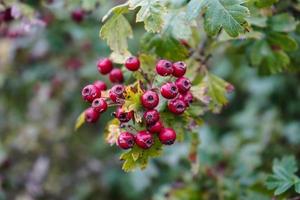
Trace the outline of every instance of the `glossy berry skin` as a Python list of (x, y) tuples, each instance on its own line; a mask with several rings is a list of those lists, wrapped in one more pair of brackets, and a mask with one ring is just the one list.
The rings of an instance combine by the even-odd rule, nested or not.
[(150, 91), (147, 91), (142, 95), (141, 99), (142, 105), (145, 107), (143, 108), (152, 109), (154, 108), (158, 105), (159, 101), (159, 97), (157, 93), (153, 91), (149, 90)]
[(113, 68), (109, 74), (109, 78), (112, 83), (122, 83), (124, 79), (123, 76), (123, 71), (122, 73), (121, 69), (115, 68), (114, 70)]
[(162, 130), (163, 126), (163, 125), (161, 121), (157, 121), (155, 124), (151, 125), (150, 124), (147, 128), (150, 133), (155, 134), (153, 133), (158, 133)]
[(104, 59), (99, 59), (97, 63), (97, 68), (99, 72), (100, 73), (104, 75), (108, 74), (109, 73), (110, 73), (113, 68), (113, 65), (111, 60), (107, 58), (102, 58)]
[(149, 110), (144, 113), (143, 117), (147, 125), (151, 125), (157, 122), (158, 120), (159, 122), (160, 117), (159, 112), (157, 110), (153, 109), (154, 110)]
[(100, 112), (101, 113), (106, 111), (108, 106), (106, 102), (103, 98), (97, 98), (95, 99), (94, 99), (92, 103), (92, 107), (96, 112)]
[(172, 75), (179, 78), (180, 77), (181, 77), (185, 74), (186, 70), (187, 67), (185, 63), (181, 61), (174, 63), (173, 66), (173, 71)]
[(86, 109), (84, 114), (85, 116), (85, 121), (89, 123), (94, 123), (99, 119), (100, 115), (100, 113), (95, 111), (91, 106), (90, 108)]
[(131, 71), (137, 71), (140, 67), (140, 62), (138, 58), (133, 56), (131, 57), (130, 57), (126, 60), (125, 65), (126, 68)]
[(167, 145), (171, 145), (175, 142), (176, 138), (176, 133), (173, 129), (169, 128), (164, 128), (159, 132), (158, 137), (161, 143)]
[(90, 84), (88, 85), (83, 88), (81, 94), (82, 92), (82, 98), (86, 101), (91, 102), (95, 99), (101, 97), (101, 91), (95, 86)]
[(182, 114), (185, 110), (186, 108), (186, 104), (182, 99), (178, 98), (177, 99), (171, 100), (168, 102), (168, 107), (169, 111), (177, 115), (178, 115)]
[(114, 102), (117, 103), (119, 102), (119, 100), (124, 98), (123, 93), (125, 90), (124, 86), (120, 84), (116, 84), (118, 85), (115, 85), (110, 89), (109, 94), (110, 99)]
[(180, 95), (180, 97), (179, 98), (183, 100), (186, 104), (186, 108), (187, 107), (193, 102), (193, 97), (192, 93), (188, 91), (186, 94)]
[(135, 143), (135, 138), (133, 134), (129, 132), (122, 132), (118, 137), (117, 143), (120, 148), (125, 149), (125, 150), (133, 147)]
[(161, 91), (161, 95), (165, 98), (168, 99), (172, 99), (176, 97), (178, 93), (178, 89), (176, 85), (173, 83), (167, 83), (163, 85), (160, 90)]
[(136, 134), (135, 141), (138, 146), (143, 149), (147, 149), (151, 147), (153, 145), (154, 141), (151, 133), (147, 131), (143, 130), (145, 131), (140, 131)]
[(173, 72), (173, 67), (171, 62), (166, 60), (159, 60), (157, 64), (156, 65), (156, 71), (159, 75), (163, 76), (167, 76), (172, 74)]
[(100, 80), (96, 80), (93, 84), (95, 86), (100, 90), (103, 91), (107, 90), (107, 86), (106, 83)]
[(181, 94), (185, 94), (186, 92), (190, 90), (191, 86), (191, 84), (190, 80), (184, 77), (180, 77), (182, 78), (178, 78), (175, 83), (178, 89), (178, 90)]
[(80, 23), (84, 18), (85, 13), (84, 12), (82, 9), (76, 9), (72, 11), (71, 16), (74, 21), (78, 23)]
[(115, 113), (115, 117), (118, 118), (119, 121), (123, 123), (125, 123), (129, 121), (133, 118), (133, 112), (123, 112), (121, 107), (117, 108), (117, 109)]

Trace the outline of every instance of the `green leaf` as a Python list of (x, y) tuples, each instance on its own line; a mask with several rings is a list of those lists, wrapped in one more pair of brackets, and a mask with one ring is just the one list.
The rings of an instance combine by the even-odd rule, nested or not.
[(129, 0), (129, 5), (130, 9), (136, 9), (137, 7), (141, 7), (137, 14), (136, 18), (136, 22), (144, 22), (145, 26), (145, 29), (150, 32), (158, 32), (162, 29), (163, 25), (163, 17), (165, 10), (165, 9), (159, 1), (160, 0)]
[(260, 8), (267, 7), (268, 7), (274, 4), (275, 3), (276, 3), (280, 0), (255, 0), (253, 1), (255, 6)]
[(149, 159), (152, 158), (160, 156), (162, 152), (162, 145), (158, 139), (156, 135), (154, 135), (154, 145), (150, 148), (145, 150), (140, 148), (136, 145), (130, 150), (126, 152), (121, 154), (120, 159), (124, 161), (122, 168), (125, 172), (128, 172), (133, 171), (137, 168), (144, 169), (147, 167)]
[(204, 25), (206, 32), (210, 35), (215, 35), (223, 28), (230, 36), (234, 37), (238, 36), (239, 33), (243, 33), (245, 30), (244, 24), (245, 26), (247, 24), (246, 17), (249, 16), (249, 11), (247, 7), (240, 5), (245, 1), (239, 0), (192, 0), (187, 7), (187, 19), (190, 20), (195, 18), (197, 13), (204, 12), (205, 16), (204, 17)]
[(116, 6), (112, 8), (103, 16), (102, 21), (102, 22), (106, 20), (109, 16), (113, 14), (118, 15), (128, 12), (128, 3), (124, 3), (126, 4), (121, 4)]
[(85, 112), (83, 111), (78, 117), (75, 124), (74, 130), (76, 131), (84, 124), (85, 120)]
[(269, 34), (268, 40), (271, 45), (277, 45), (281, 48), (286, 51), (293, 51), (297, 50), (298, 46), (297, 42), (293, 38), (288, 35), (276, 32), (274, 32)]
[(286, 14), (288, 13), (282, 13), (284, 14), (279, 14), (274, 16), (270, 18), (269, 22), (270, 26), (273, 31), (282, 32), (290, 32), (295, 30), (296, 29), (297, 23), (292, 15)]
[(190, 24), (186, 19), (186, 13), (178, 10), (174, 10), (173, 12), (169, 12), (167, 16), (166, 17), (166, 21), (164, 29), (165, 32), (167, 32), (171, 33), (174, 38), (179, 39), (189, 39), (192, 33), (191, 26), (190, 28)]
[(297, 183), (296, 181), (295, 187), (295, 191), (300, 194), (300, 181), (299, 179)]

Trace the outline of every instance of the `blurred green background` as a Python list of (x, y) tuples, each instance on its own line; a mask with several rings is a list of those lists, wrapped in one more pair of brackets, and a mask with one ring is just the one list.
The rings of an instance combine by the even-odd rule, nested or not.
[[(271, 172), (273, 159), (288, 155), (300, 156), (300, 73), (285, 73), (269, 76), (259, 76), (255, 68), (249, 67), (243, 51), (238, 51), (234, 48), (216, 52), (212, 59), (211, 70), (235, 86), (235, 92), (229, 96), (230, 102), (220, 114), (211, 114), (204, 116), (205, 124), (199, 131), (201, 143), (197, 149), (199, 162), (195, 167), (188, 160), (190, 141), (182, 142), (165, 149), (163, 156), (152, 161), (146, 170), (127, 173), (122, 171), (119, 156), (121, 151), (104, 143), (103, 130), (110, 117), (110, 112), (102, 116), (100, 121), (95, 125), (86, 124), (75, 133), (74, 126), (77, 117), (87, 106), (81, 99), (81, 88), (86, 84), (98, 79), (107, 81), (106, 77), (96, 73), (96, 62), (98, 58), (109, 55), (109, 50), (105, 43), (99, 39), (100, 19), (112, 6), (122, 2), (116, 1), (81, 1), (31, 1), (25, 2), (21, 12), (34, 12), (29, 19), (23, 17), (0, 24), (0, 177), (0, 200), (63, 199), (77, 200), (90, 199), (128, 200), (151, 199), (159, 200), (170, 199), (180, 200), (201, 199), (271, 199), (273, 193), (267, 190), (264, 185), (266, 174)], [(134, 28), (135, 39), (129, 40), (131, 52), (138, 52), (139, 38), (144, 28), (138, 23)], [(81, 23), (72, 20), (72, 11), (81, 7), (87, 11)], [(199, 169), (196, 174), (194, 168)]]

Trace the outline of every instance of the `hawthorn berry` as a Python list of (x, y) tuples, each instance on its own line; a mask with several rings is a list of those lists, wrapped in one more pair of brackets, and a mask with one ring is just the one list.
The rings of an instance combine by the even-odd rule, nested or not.
[(176, 97), (178, 93), (178, 89), (176, 85), (177, 84), (171, 83), (167, 83), (162, 86), (160, 91), (161, 91), (162, 96), (166, 98), (167, 99), (172, 99)]
[(138, 146), (143, 149), (147, 149), (151, 147), (153, 145), (154, 141), (151, 133), (145, 130), (141, 131), (140, 131), (136, 134), (135, 141)]
[(91, 106), (90, 108), (86, 109), (84, 113), (85, 117), (85, 121), (89, 123), (94, 123), (99, 119), (100, 115), (100, 113), (95, 111)]
[(225, 87), (225, 88), (228, 93), (232, 93), (235, 89), (235, 88), (232, 84), (228, 83)]
[(166, 60), (159, 60), (157, 64), (156, 65), (156, 71), (159, 75), (163, 76), (167, 76), (172, 74), (173, 73), (173, 69), (172, 64), (170, 61)]
[(163, 125), (161, 121), (157, 121), (155, 124), (151, 125), (150, 124), (147, 128), (150, 133), (159, 133), (163, 127)]
[(175, 142), (176, 138), (176, 132), (171, 128), (164, 128), (159, 132), (158, 137), (161, 143), (167, 145), (171, 145)]
[(91, 84), (90, 84), (86, 86), (82, 89), (81, 95), (82, 93), (82, 98), (86, 101), (91, 102), (95, 99), (101, 97), (101, 91), (95, 86)]
[(104, 75), (108, 74), (109, 73), (110, 73), (113, 68), (113, 66), (112, 61), (108, 58), (102, 58), (104, 59), (99, 59), (97, 63), (97, 68), (99, 72), (100, 73)]
[(143, 117), (147, 125), (151, 125), (155, 123), (159, 120), (160, 116), (158, 111), (154, 109), (153, 110), (149, 110), (144, 113)]
[(100, 80), (96, 80), (93, 84), (95, 86), (100, 90), (103, 91), (107, 90), (107, 86), (106, 83)]
[(183, 113), (185, 111), (186, 107), (186, 103), (181, 99), (177, 98), (177, 99), (170, 100), (168, 103), (168, 107), (169, 111), (177, 115), (179, 115)]
[(175, 82), (176, 85), (178, 89), (179, 93), (184, 94), (191, 88), (191, 84), (190, 80), (184, 77), (180, 77), (182, 78), (178, 78)]
[(173, 71), (172, 75), (179, 78), (180, 77), (181, 77), (185, 74), (186, 70), (186, 66), (187, 67), (185, 63), (181, 61), (174, 63), (173, 66)]
[(134, 56), (130, 57), (126, 60), (125, 65), (126, 68), (131, 71), (135, 71), (139, 69), (140, 67), (140, 62), (138, 58)]
[(180, 99), (181, 99), (185, 102), (187, 107), (193, 102), (193, 97), (192, 93), (188, 91), (186, 94), (180, 95)]
[(76, 22), (79, 23), (84, 19), (85, 11), (79, 8), (74, 10), (73, 10), (71, 14), (72, 19)]
[(133, 112), (132, 111), (130, 112), (123, 112), (121, 107), (118, 107), (115, 113), (115, 116), (119, 121), (124, 123), (129, 121), (131, 120), (133, 116)]
[(123, 76), (123, 71), (122, 73), (121, 69), (115, 68), (116, 69), (112, 69), (109, 74), (109, 78), (112, 83), (122, 83), (124, 79)]
[(101, 113), (106, 111), (108, 106), (106, 102), (103, 98), (97, 98), (95, 99), (94, 99), (92, 103), (92, 107), (96, 112), (100, 112)]
[(143, 106), (148, 109), (152, 109), (156, 107), (158, 105), (159, 101), (159, 97), (157, 93), (153, 91), (149, 90), (147, 91), (142, 95), (141, 100)]
[(135, 143), (135, 138), (133, 134), (129, 132), (122, 132), (118, 137), (117, 143), (120, 148), (125, 149), (125, 150), (133, 147)]
[(114, 102), (117, 103), (119, 102), (119, 100), (124, 98), (123, 93), (125, 91), (125, 87), (123, 85), (119, 84), (118, 84), (116, 85), (115, 85), (110, 89), (109, 94), (110, 99)]

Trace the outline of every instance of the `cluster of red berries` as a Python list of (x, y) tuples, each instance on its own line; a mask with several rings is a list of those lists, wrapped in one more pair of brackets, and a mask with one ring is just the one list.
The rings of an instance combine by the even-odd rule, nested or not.
[[(105, 83), (99, 80), (91, 84), (84, 87), (82, 91), (82, 96), (84, 100), (91, 103), (91, 107), (85, 111), (85, 118), (87, 122), (96, 122), (102, 112), (106, 111), (109, 105), (116, 105), (117, 107), (116, 112), (113, 113), (116, 118), (121, 122), (121, 128), (126, 127), (126, 123), (134, 118), (134, 112), (124, 112), (122, 109), (122, 105), (125, 101), (124, 93), (125, 91), (125, 86), (121, 84), (123, 81), (123, 72), (118, 68), (113, 68), (113, 64), (110, 59), (106, 58), (104, 59), (100, 59), (97, 64), (98, 71), (103, 75), (109, 74), (110, 81), (114, 84), (108, 93), (108, 98), (101, 98), (101, 91), (108, 89)], [(143, 120), (145, 124), (146, 130), (137, 131), (136, 135), (127, 131), (121, 133), (118, 137), (117, 143), (120, 148), (125, 149), (132, 148), (135, 144), (143, 149), (149, 149), (154, 143), (153, 134), (157, 134), (159, 139), (162, 144), (169, 145), (173, 144), (176, 139), (176, 132), (171, 128), (165, 128), (160, 118), (160, 113), (155, 108), (159, 103), (159, 89), (155, 88), (149, 88), (145, 90), (141, 97), (141, 103), (145, 110), (143, 116)], [(185, 63), (181, 61), (173, 63), (166, 60), (159, 60), (156, 65), (156, 71), (159, 76), (171, 76), (177, 79), (173, 82), (168, 82), (163, 84), (160, 88), (160, 93), (162, 97), (168, 100), (167, 106), (169, 111), (177, 115), (182, 114), (193, 100), (193, 95), (189, 91), (191, 87), (191, 83), (189, 79), (183, 77), (187, 67)], [(135, 71), (140, 70), (140, 60), (136, 57), (129, 57), (124, 64), (127, 69), (131, 71)]]

